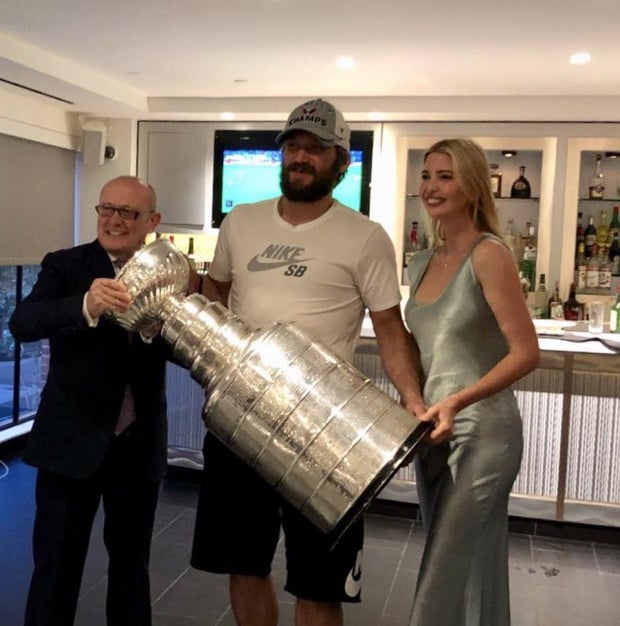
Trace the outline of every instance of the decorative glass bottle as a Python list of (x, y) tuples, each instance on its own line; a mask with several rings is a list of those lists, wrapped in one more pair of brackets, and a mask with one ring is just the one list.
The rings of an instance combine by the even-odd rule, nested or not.
[(567, 320), (571, 320), (576, 321), (583, 320), (584, 314), (584, 307), (576, 298), (576, 292), (575, 285), (574, 283), (570, 285), (569, 297), (563, 306), (564, 314), (564, 318)]
[(596, 228), (594, 224), (594, 217), (590, 215), (589, 219), (589, 223), (584, 232), (585, 238), (585, 254), (588, 259), (593, 255), (594, 247), (596, 244)]
[(616, 333), (620, 333), (620, 284), (617, 288), (616, 302), (612, 306), (610, 312), (610, 332)]
[(620, 276), (620, 237), (618, 234), (614, 234), (611, 244), (610, 244), (608, 256), (612, 264), (612, 276)]
[(611, 221), (609, 225), (609, 241), (611, 242), (613, 238), (616, 233), (620, 235), (620, 226), (619, 207), (614, 205), (613, 209)]
[(605, 184), (604, 175), (602, 171), (602, 154), (596, 154), (595, 172), (589, 183), (589, 199), (600, 199), (604, 198)]
[(410, 238), (410, 250), (414, 252), (420, 250), (421, 246), (418, 235), (418, 221), (413, 221), (411, 226), (410, 235), (409, 240)]
[(519, 176), (513, 183), (511, 189), (511, 198), (531, 198), (531, 187), (529, 182), (525, 176), (525, 166), (521, 165), (519, 168)]
[(501, 197), (501, 193), (502, 175), (498, 164), (490, 164), (491, 178), (491, 185), (493, 196), (498, 198)]

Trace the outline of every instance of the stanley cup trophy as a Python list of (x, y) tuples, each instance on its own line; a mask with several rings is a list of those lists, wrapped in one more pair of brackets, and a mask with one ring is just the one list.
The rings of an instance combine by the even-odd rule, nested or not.
[(206, 427), (322, 531), (337, 540), (399, 468), (429, 428), (376, 387), (361, 373), (318, 342), (314, 342), (292, 323), (276, 323), (264, 329), (253, 329), (219, 303), (210, 301), (200, 294), (185, 295), (189, 278), (189, 267), (185, 256), (166, 239), (158, 239), (134, 255), (118, 275), (134, 299), (126, 313), (114, 313), (109, 316), (126, 330), (137, 331), (163, 321), (161, 335), (172, 347), (175, 358), (208, 393), (202, 416)]

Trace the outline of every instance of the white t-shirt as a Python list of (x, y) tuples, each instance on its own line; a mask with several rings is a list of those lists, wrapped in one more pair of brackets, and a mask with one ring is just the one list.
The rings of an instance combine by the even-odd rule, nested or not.
[(236, 206), (222, 223), (209, 275), (216, 281), (232, 282), (229, 301), (230, 309), (255, 328), (263, 328), (277, 321), (294, 322), (314, 340), (320, 341), (346, 360), (350, 360), (358, 338), (365, 310), (382, 311), (400, 303), (400, 292), (393, 246), (387, 234), (379, 224), (335, 201), (327, 212), (312, 222), (293, 226), (281, 218), (277, 210), (278, 198), (256, 203)]

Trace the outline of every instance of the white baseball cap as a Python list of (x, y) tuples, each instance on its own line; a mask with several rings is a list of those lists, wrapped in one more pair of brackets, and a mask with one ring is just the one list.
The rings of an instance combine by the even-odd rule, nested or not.
[(303, 131), (314, 135), (323, 144), (327, 146), (340, 146), (348, 152), (350, 151), (350, 139), (351, 131), (341, 112), (326, 100), (318, 98), (304, 103), (293, 110), (289, 116), (284, 130), (276, 138), (276, 142), (279, 146), (289, 134), (298, 131)]

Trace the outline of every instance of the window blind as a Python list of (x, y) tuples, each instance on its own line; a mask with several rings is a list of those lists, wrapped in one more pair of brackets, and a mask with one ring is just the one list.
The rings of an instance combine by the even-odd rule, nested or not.
[(0, 134), (0, 265), (20, 265), (39, 264), (46, 252), (72, 246), (74, 239), (74, 204), (76, 155), (74, 151), (14, 137)]

